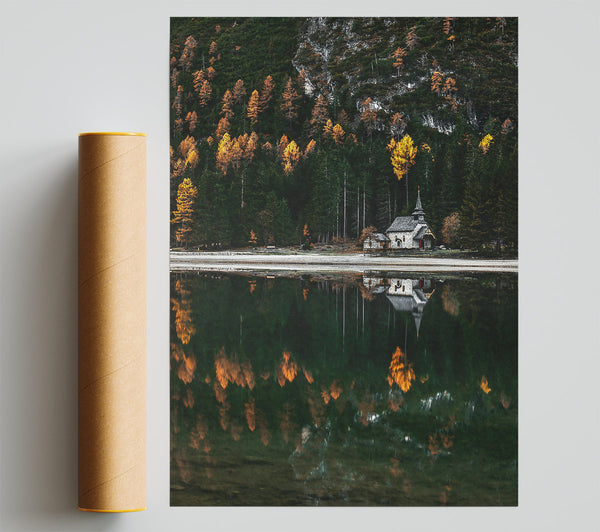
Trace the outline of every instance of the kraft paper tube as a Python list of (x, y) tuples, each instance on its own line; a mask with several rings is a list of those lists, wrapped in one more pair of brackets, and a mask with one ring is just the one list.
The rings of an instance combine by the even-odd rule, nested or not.
[(79, 136), (79, 413), (79, 475), (78, 502), (80, 511), (121, 512), (144, 510), (146, 505), (146, 200), (146, 139), (143, 133), (84, 133)]

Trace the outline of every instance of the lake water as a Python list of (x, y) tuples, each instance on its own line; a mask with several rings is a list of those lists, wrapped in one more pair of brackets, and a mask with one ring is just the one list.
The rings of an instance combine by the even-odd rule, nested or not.
[(183, 272), (171, 273), (171, 506), (230, 505), (405, 505), (518, 505), (517, 275), (493, 274), (463, 277), (372, 272), (367, 274), (315, 274)]

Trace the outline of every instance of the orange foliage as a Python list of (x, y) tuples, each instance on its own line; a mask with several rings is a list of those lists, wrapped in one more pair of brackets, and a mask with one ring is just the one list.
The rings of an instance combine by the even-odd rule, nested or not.
[(172, 310), (175, 311), (175, 317), (176, 333), (182, 344), (187, 345), (196, 331), (191, 314), (191, 301), (189, 298), (190, 292), (185, 288), (182, 280), (177, 280), (175, 287), (175, 291), (179, 298), (171, 300), (172, 305)]
[(239, 104), (242, 103), (244, 97), (246, 93), (246, 91), (243, 80), (239, 79), (238, 79), (235, 84), (233, 88), (233, 98), (235, 102)]
[(311, 384), (314, 382), (314, 379), (311, 372), (305, 368), (303, 366), (302, 370), (305, 377), (308, 383)]
[(189, 358), (183, 353), (183, 359), (178, 369), (178, 377), (182, 382), (186, 384), (190, 384), (194, 378), (194, 374), (196, 367), (196, 361), (194, 356), (191, 354)]
[(255, 402), (254, 398), (252, 398), (244, 405), (245, 415), (248, 427), (250, 431), (254, 431), (256, 426)]
[(333, 128), (332, 134), (334, 142), (337, 144), (343, 144), (345, 135), (345, 133), (342, 127), (338, 124), (336, 124)]
[(254, 389), (255, 384), (255, 378), (250, 361), (244, 361), (240, 364), (235, 354), (230, 358), (228, 358), (223, 347), (215, 357), (215, 365), (216, 377), (221, 387), (224, 389), (231, 383), (244, 388)]
[(193, 408), (194, 404), (194, 399), (192, 391), (189, 387), (186, 392), (186, 396), (183, 399), (184, 406), (188, 408)]
[(263, 87), (260, 94), (259, 105), (259, 112), (264, 113), (267, 109), (269, 105), (272, 98), (273, 89), (275, 85), (272, 76), (268, 75), (265, 79), (263, 83)]
[(290, 352), (285, 351), (281, 354), (283, 355), (282, 360), (277, 370), (277, 379), (280, 386), (283, 387), (286, 382), (293, 382), (296, 376), (298, 371), (298, 367)]
[[(393, 355), (389, 368), (391, 377), (395, 383), (399, 386), (402, 391), (406, 393), (410, 388), (415, 378), (415, 374), (411, 363), (406, 363), (404, 354), (398, 346)], [(388, 382), (392, 382), (389, 379)]]
[(313, 152), (316, 146), (316, 143), (312, 138), (307, 145), (307, 146), (304, 153), (305, 158), (308, 155)]
[(491, 389), (485, 376), (482, 376), (482, 377), (480, 385), (481, 390), (486, 394), (489, 394), (491, 390)]
[(247, 116), (250, 120), (253, 125), (257, 123), (258, 119), (259, 109), (259, 94), (257, 90), (254, 90), (251, 95), (250, 99), (248, 103), (247, 112)]
[(362, 111), (360, 119), (365, 125), (367, 132), (371, 133), (376, 126), (377, 122), (377, 111), (374, 106), (370, 97), (362, 103)]
[(332, 398), (332, 399), (337, 400), (340, 396), (342, 392), (342, 388), (340, 383), (338, 379), (331, 384), (330, 389), (330, 394)]
[(188, 112), (185, 118), (185, 119), (188, 124), (188, 128), (191, 134), (191, 132), (193, 132), (197, 125), (198, 119), (197, 114), (194, 110), (193, 112)]

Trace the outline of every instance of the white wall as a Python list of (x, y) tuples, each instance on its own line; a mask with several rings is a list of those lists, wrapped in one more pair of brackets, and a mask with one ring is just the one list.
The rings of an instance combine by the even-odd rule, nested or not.
[[(342, 1), (293, 3), (230, 0), (226, 3), (170, 0), (39, 1), (3, 0), (0, 6), (0, 232), (0, 306), (0, 528), (3, 532), (125, 530), (132, 532), (206, 530), (364, 530), (402, 527), (408, 530), (587, 530), (596, 524), (598, 429), (581, 423), (598, 418), (596, 391), (598, 371), (598, 316), (594, 281), (585, 289), (588, 297), (575, 315), (555, 311), (570, 306), (549, 288), (557, 275), (567, 275), (570, 263), (587, 267), (576, 276), (593, 275), (594, 262), (580, 254), (594, 248), (551, 214), (577, 204), (580, 227), (597, 227), (598, 173), (591, 165), (599, 137), (590, 127), (599, 120), (593, 51), (597, 49), (598, 9), (591, 0), (508, 2), (480, 1), (419, 3)], [(275, 509), (169, 508), (169, 338), (168, 249), (169, 245), (168, 108), (169, 15), (214, 16), (218, 8), (221, 15), (447, 15), (520, 15), (520, 68), (521, 202), (528, 206), (521, 219), (520, 354), (520, 509)], [(76, 360), (77, 350), (76, 285), (77, 133), (92, 130), (131, 130), (148, 132), (148, 511), (120, 516), (76, 512)], [(555, 241), (573, 243), (557, 250)], [(572, 378), (564, 379), (565, 363)]]

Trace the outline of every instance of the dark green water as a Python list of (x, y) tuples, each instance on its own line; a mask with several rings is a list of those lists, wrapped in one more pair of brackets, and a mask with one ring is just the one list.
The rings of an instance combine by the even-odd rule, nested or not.
[(390, 274), (300, 275), (295, 277), (261, 274), (171, 273), (171, 505), (518, 505), (517, 276), (497, 274), (465, 278)]

